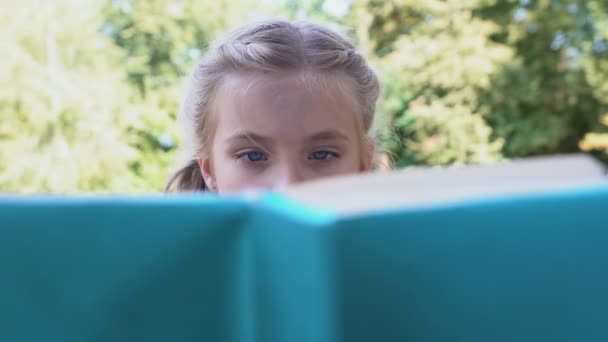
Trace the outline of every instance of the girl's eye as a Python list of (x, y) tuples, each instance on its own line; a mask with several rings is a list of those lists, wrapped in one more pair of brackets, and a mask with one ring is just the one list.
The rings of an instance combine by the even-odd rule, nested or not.
[(337, 157), (337, 154), (332, 152), (326, 151), (318, 151), (311, 153), (311, 155), (309, 157), (310, 160), (326, 160), (335, 157)]
[(250, 151), (252, 152), (247, 152), (240, 155), (239, 158), (246, 158), (247, 161), (252, 162), (257, 162), (267, 160), (267, 156), (262, 152), (258, 151)]

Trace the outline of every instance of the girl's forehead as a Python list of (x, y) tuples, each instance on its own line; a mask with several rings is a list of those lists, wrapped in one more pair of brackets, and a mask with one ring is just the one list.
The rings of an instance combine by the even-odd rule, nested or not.
[(218, 121), (218, 134), (241, 130), (258, 131), (265, 134), (284, 135), (293, 135), (299, 132), (303, 134), (313, 134), (321, 130), (331, 129), (352, 132), (356, 127), (357, 114), (355, 97), (352, 88), (352, 83), (347, 76), (338, 74), (295, 73), (235, 75), (225, 80), (216, 97), (214, 106)]
[(309, 71), (305, 70), (303, 71), (296, 71), (269, 73), (253, 73), (231, 74), (226, 77), (223, 82), (220, 91), (229, 95), (241, 97), (246, 96), (252, 91), (262, 92), (268, 95), (274, 93), (279, 94), (296, 91), (301, 95), (306, 95), (315, 97), (328, 96), (335, 98), (345, 97), (343, 100), (354, 98), (355, 92), (354, 83), (351, 77), (341, 72), (329, 72)]

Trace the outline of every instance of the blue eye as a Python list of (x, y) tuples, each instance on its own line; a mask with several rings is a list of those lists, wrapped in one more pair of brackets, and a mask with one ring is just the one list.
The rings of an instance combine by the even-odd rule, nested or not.
[(337, 156), (336, 154), (328, 151), (317, 151), (310, 154), (309, 159), (314, 160), (326, 160)]
[(252, 152), (247, 152), (242, 155), (241, 157), (246, 157), (247, 161), (252, 162), (256, 162), (260, 161), (267, 160), (267, 159), (266, 155), (262, 152), (258, 151), (250, 151)]

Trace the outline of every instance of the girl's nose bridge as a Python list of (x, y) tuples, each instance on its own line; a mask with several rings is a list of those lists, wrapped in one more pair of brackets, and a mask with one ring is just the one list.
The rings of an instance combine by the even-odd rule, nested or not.
[(282, 187), (286, 186), (300, 182), (304, 180), (304, 175), (303, 168), (300, 161), (293, 157), (285, 158), (280, 161), (280, 165), (277, 165), (277, 172), (271, 176), (276, 178), (273, 181), (275, 187)]

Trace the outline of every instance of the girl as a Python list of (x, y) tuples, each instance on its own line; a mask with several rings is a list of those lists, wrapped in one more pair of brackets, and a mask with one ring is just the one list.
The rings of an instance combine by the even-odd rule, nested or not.
[(209, 191), (225, 193), (250, 189), (279, 189), (291, 184), (319, 178), (369, 171), (371, 167), (374, 153), (374, 144), (369, 135), (373, 120), (379, 89), (377, 77), (360, 53), (346, 39), (324, 27), (315, 24), (273, 21), (242, 28), (230, 33), (215, 43), (191, 74), (189, 88), (180, 118), (187, 131), (191, 161), (170, 178), (166, 190), (176, 185), (178, 191)]

